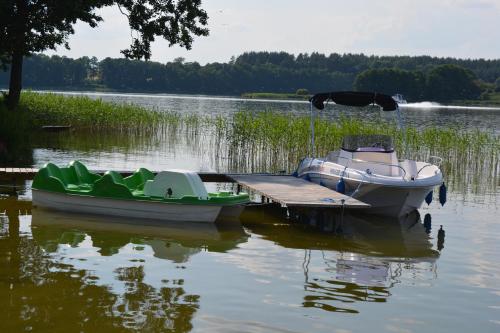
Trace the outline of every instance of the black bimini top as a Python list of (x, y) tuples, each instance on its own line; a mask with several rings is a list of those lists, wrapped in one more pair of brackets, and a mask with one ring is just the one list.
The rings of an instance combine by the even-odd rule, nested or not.
[(392, 97), (388, 95), (370, 92), (362, 92), (345, 91), (341, 92), (320, 93), (316, 94), (310, 98), (310, 102), (319, 110), (323, 110), (325, 106), (323, 102), (330, 100), (337, 104), (349, 106), (355, 106), (360, 107), (367, 106), (371, 104), (377, 104), (385, 111), (393, 111), (398, 108), (398, 104)]

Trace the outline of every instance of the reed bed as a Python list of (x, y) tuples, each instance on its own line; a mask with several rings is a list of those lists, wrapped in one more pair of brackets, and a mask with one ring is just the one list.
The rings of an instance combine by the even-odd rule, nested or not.
[[(442, 169), (452, 190), (466, 193), (471, 190), (475, 193), (495, 193), (500, 171), (500, 136), (478, 130), (466, 131), (455, 128), (437, 127), (429, 127), (422, 129), (408, 127), (402, 132), (395, 123), (380, 119), (370, 120), (348, 117), (342, 117), (334, 121), (330, 119), (315, 119), (315, 146), (316, 156), (326, 156), (329, 151), (339, 149), (343, 136), (355, 134), (385, 134), (393, 137), (399, 157), (421, 160), (430, 160), (431, 155), (443, 158)], [(253, 114), (239, 111), (228, 122), (226, 129), (226, 138), (228, 162), (228, 169), (241, 172), (276, 172), (281, 171), (292, 172), (297, 166), (300, 159), (310, 154), (310, 118), (306, 116), (291, 116), (271, 111)]]
[[(293, 116), (270, 110), (255, 113), (242, 110), (229, 117), (216, 116), (212, 117), (195, 114), (183, 114), (146, 109), (135, 105), (111, 103), (80, 96), (69, 97), (61, 95), (29, 92), (23, 92), (20, 105), (16, 113), (9, 112), (1, 108), (3, 126), (11, 130), (20, 129), (24, 132), (29, 128), (39, 128), (44, 125), (72, 125), (91, 146), (90, 136), (83, 133), (91, 133), (98, 141), (107, 142), (112, 138), (129, 142), (125, 146), (132, 150), (141, 146), (157, 147), (163, 142), (173, 146), (180, 137), (201, 151), (212, 154), (219, 169), (240, 172), (262, 172), (293, 171), (302, 157), (310, 155), (310, 116)], [(343, 136), (355, 134), (386, 134), (393, 137), (400, 157), (426, 160), (434, 154), (444, 159), (442, 167), (453, 187), (466, 191), (469, 185), (476, 186), (475, 191), (494, 191), (499, 177), (500, 138), (497, 134), (478, 130), (469, 131), (447, 127), (429, 127), (421, 129), (408, 127), (402, 132), (395, 123), (382, 119), (365, 120), (353, 117), (342, 117), (334, 119), (317, 118), (315, 122), (316, 143), (315, 150), (317, 156), (325, 156), (328, 152), (340, 148)], [(114, 137), (118, 130), (121, 134)]]
[[(476, 130), (472, 131), (464, 131), (453, 128), (431, 127), (419, 130), (410, 126), (402, 132), (395, 123), (379, 120), (368, 121), (355, 118), (342, 117), (335, 121), (323, 119), (315, 119), (315, 150), (317, 155), (324, 156), (330, 151), (340, 148), (343, 136), (355, 134), (384, 134), (392, 136), (401, 157), (425, 158), (438, 153), (446, 158), (451, 156), (463, 156), (471, 152), (477, 153), (484, 152), (497, 157), (500, 149), (500, 139), (497, 135)], [(270, 111), (255, 114), (240, 112), (236, 113), (228, 126), (227, 135), (230, 156), (236, 157), (243, 154), (247, 163), (258, 165), (268, 169), (280, 168), (288, 170), (296, 165), (298, 160), (310, 153), (310, 118), (306, 116), (291, 117), (286, 115)], [(252, 163), (252, 158), (258, 158), (260, 163)]]
[(148, 109), (135, 105), (122, 103), (122, 104), (106, 102), (99, 99), (94, 99), (84, 96), (67, 96), (50, 93), (37, 93), (28, 91), (22, 94), (20, 103), (17, 112), (26, 114), (32, 127), (37, 128), (48, 125), (70, 125), (76, 128), (95, 131), (112, 130), (126, 130), (155, 131), (161, 130), (166, 125), (173, 127), (178, 126), (181, 122), (181, 115), (171, 112), (160, 112)]

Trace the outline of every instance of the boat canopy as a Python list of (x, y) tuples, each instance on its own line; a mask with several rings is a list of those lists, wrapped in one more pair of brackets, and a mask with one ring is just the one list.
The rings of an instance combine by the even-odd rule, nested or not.
[(387, 135), (350, 135), (343, 138), (342, 147), (343, 150), (351, 152), (375, 152), (392, 153), (394, 150), (394, 146), (393, 141), (391, 137)]
[(360, 107), (367, 106), (371, 104), (377, 104), (385, 111), (395, 111), (398, 107), (397, 103), (391, 96), (374, 92), (364, 92), (344, 91), (336, 92), (320, 93), (316, 94), (310, 98), (310, 102), (319, 110), (323, 110), (325, 106), (323, 102), (330, 100), (337, 104), (349, 106), (355, 106)]

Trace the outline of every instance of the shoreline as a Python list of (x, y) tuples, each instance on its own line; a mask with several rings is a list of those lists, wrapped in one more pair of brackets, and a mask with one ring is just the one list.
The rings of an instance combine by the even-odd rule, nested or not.
[[(128, 91), (94, 90), (69, 90), (53, 88), (53, 89), (27, 88), (22, 90), (26, 92), (30, 91), (38, 93), (51, 93), (64, 95), (103, 96), (143, 97), (158, 98), (185, 98), (200, 99), (223, 100), (236, 100), (279, 103), (279, 102), (296, 103), (307, 103), (309, 96), (304, 97), (302, 96), (291, 98), (286, 96), (296, 94), (274, 93), (247, 93), (239, 95), (219, 95), (203, 94), (181, 93), (150, 92)], [(492, 103), (487, 104), (488, 100), (464, 100), (454, 101), (444, 104), (438, 102), (426, 101), (418, 101), (400, 105), (400, 107), (405, 108), (432, 109), (447, 109), (454, 108), (474, 110), (481, 110), (500, 111), (500, 93), (499, 99)], [(9, 89), (5, 87), (0, 87), (0, 92), (5, 92)]]

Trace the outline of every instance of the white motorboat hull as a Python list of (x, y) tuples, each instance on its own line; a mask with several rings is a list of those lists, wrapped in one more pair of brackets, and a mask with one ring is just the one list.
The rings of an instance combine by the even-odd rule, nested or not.
[[(412, 186), (404, 185), (406, 186), (388, 185), (364, 182), (360, 187), (358, 191), (352, 196), (356, 199), (371, 205), (366, 211), (370, 213), (394, 217), (399, 217), (407, 214), (419, 208), (424, 201), (427, 194), (432, 191), (435, 185)], [(335, 190), (337, 182), (339, 181), (339, 176), (333, 175), (328, 175), (310, 172), (308, 175), (309, 180)], [(347, 190), (353, 191), (358, 187), (359, 182), (355, 180), (349, 180), (344, 178)]]
[(337, 182), (342, 178), (345, 185), (345, 194), (371, 205), (368, 211), (374, 214), (396, 217), (401, 217), (417, 209), (421, 206), (429, 192), (436, 186), (442, 184), (442, 174), (438, 167), (424, 162), (418, 162), (406, 160), (399, 162), (394, 154), (379, 153), (380, 155), (368, 153), (370, 158), (385, 158), (388, 163), (364, 161), (357, 159), (349, 160), (349, 166), (344, 165), (325, 159), (308, 158), (303, 160), (297, 171), (298, 176), (305, 179), (327, 187), (337, 191)]
[(33, 205), (56, 210), (70, 212), (90, 214), (107, 215), (120, 217), (141, 218), (170, 221), (200, 222), (207, 223), (214, 223), (222, 210), (223, 206), (213, 205), (200, 205), (169, 203), (155, 202), (136, 200), (121, 200), (109, 198), (100, 198), (88, 196), (64, 194), (34, 189), (32, 191), (33, 201)]

